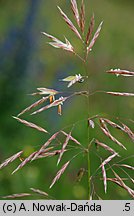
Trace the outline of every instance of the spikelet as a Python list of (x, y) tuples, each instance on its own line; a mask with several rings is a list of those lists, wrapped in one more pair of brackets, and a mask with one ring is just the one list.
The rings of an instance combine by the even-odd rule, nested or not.
[(102, 127), (100, 127), (104, 134), (108, 137), (114, 142), (118, 145), (122, 147), (122, 148), (126, 150), (126, 147), (114, 137), (113, 137), (109, 131)]
[[(99, 140), (95, 140), (95, 143), (100, 146), (104, 148), (106, 150), (113, 154), (115, 154), (116, 153), (114, 149), (113, 149), (107, 145), (103, 143), (98, 141)], [(119, 156), (118, 153), (117, 156)]]
[(61, 79), (61, 81), (68, 82), (69, 82), (68, 87), (67, 85), (68, 89), (70, 87), (77, 82), (81, 82), (80, 83), (84, 82), (83, 75), (82, 77), (79, 73), (77, 76), (77, 74), (74, 76), (69, 76), (63, 79)]
[(126, 125), (123, 123), (122, 122), (123, 127), (123, 131), (127, 134), (128, 134), (128, 135), (132, 140), (133, 142), (134, 140), (134, 134), (130, 128)]
[(76, 0), (71, 0), (71, 7), (76, 21), (79, 27), (80, 27), (80, 22), (79, 13)]
[(9, 158), (7, 158), (4, 162), (0, 164), (0, 169), (2, 169), (2, 168), (7, 166), (7, 165), (15, 160), (20, 157), (20, 155), (24, 152), (22, 151), (19, 152), (15, 154)]
[(59, 156), (57, 164), (58, 165), (61, 160), (62, 157), (66, 147), (70, 139), (71, 133), (71, 131), (67, 136), (65, 141), (62, 147), (62, 149)]
[(63, 105), (63, 102), (69, 97), (60, 97), (60, 98), (54, 101), (48, 105), (46, 105), (46, 106), (41, 108), (38, 110), (34, 111), (31, 115), (34, 115), (48, 109), (52, 107), (59, 106), (60, 104)]
[(59, 130), (58, 132), (54, 133), (42, 146), (39, 150), (39, 152), (38, 150), (32, 159), (32, 161), (36, 159), (40, 154), (41, 152), (42, 154), (42, 150), (43, 150), (56, 138), (60, 132)]
[(91, 18), (89, 27), (86, 38), (86, 44), (89, 44), (89, 42), (91, 38), (94, 27), (95, 20), (94, 19), (94, 13)]
[(74, 49), (70, 42), (65, 38), (66, 42), (66, 43), (61, 42), (60, 40), (56, 38), (51, 35), (44, 32), (41, 33), (43, 34), (54, 41), (55, 42), (49, 42), (50, 45), (56, 48), (60, 48), (67, 51), (74, 53)]
[(19, 118), (18, 117), (14, 117), (13, 115), (13, 118), (17, 120), (23, 124), (27, 126), (35, 129), (42, 132), (47, 133), (49, 132), (47, 131), (43, 128), (33, 123), (27, 121)]
[(85, 25), (85, 8), (84, 1), (82, 0), (81, 4), (80, 13), (80, 26), (82, 33), (84, 33)]
[(2, 196), (2, 198), (7, 199), (12, 199), (25, 197), (30, 196), (32, 195), (28, 193), (21, 193), (19, 194), (13, 194), (5, 196)]
[(58, 8), (63, 18), (69, 27), (75, 34), (81, 41), (82, 39), (82, 38), (80, 34), (72, 22), (62, 10), (58, 5)]
[(45, 88), (43, 87), (38, 88), (36, 89), (40, 92), (33, 93), (30, 95), (49, 95), (49, 96), (58, 94), (59, 92), (57, 90)]
[(107, 92), (105, 93), (110, 94), (114, 96), (134, 96), (134, 93), (130, 93), (118, 92)]
[[(73, 137), (72, 136), (71, 134), (70, 136), (70, 140), (71, 140), (76, 143), (76, 144), (81, 145), (80, 142)], [(65, 136), (69, 136), (68, 135), (65, 131), (61, 130), (61, 134), (62, 132)]]
[(55, 183), (55, 182), (59, 180), (59, 179), (66, 169), (70, 162), (71, 161), (69, 161), (65, 163), (62, 167), (57, 173), (50, 186), (51, 189), (52, 187)]
[(104, 185), (104, 190), (106, 194), (107, 191), (107, 184), (106, 171), (103, 163), (102, 165), (102, 172)]
[(88, 47), (87, 48), (87, 55), (92, 49), (92, 48), (94, 45), (100, 33), (102, 26), (103, 22), (101, 22), (99, 26), (92, 39)]
[(134, 76), (134, 72), (126, 70), (116, 69), (110, 69), (112, 70), (108, 70), (105, 72), (112, 74), (114, 74), (118, 76), (120, 75), (123, 76)]
[(115, 157), (119, 154), (117, 153), (115, 153), (111, 155), (101, 163), (100, 167), (104, 166), (108, 163)]
[(42, 98), (31, 105), (20, 112), (17, 116), (18, 117), (26, 112), (27, 112), (39, 105), (45, 102), (49, 97), (44, 97)]
[(36, 193), (44, 196), (49, 196), (48, 193), (45, 192), (38, 189), (32, 188), (29, 189)]

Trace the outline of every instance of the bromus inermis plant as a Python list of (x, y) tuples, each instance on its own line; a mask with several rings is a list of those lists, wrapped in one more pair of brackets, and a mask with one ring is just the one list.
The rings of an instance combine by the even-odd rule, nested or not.
[[(134, 141), (134, 133), (119, 117), (115, 122), (104, 115), (97, 114), (92, 117), (90, 113), (90, 96), (97, 93), (102, 94), (109, 94), (113, 96), (134, 96), (134, 93), (103, 91), (105, 90), (97, 90), (94, 92), (90, 92), (90, 72), (88, 71), (87, 64), (89, 60), (90, 54), (100, 34), (103, 22), (103, 20), (94, 32), (95, 21), (93, 13), (87, 31), (85, 27), (85, 17), (86, 15), (84, 1), (82, 0), (80, 8), (79, 9), (76, 0), (71, 0), (71, 7), (74, 17), (73, 23), (58, 5), (59, 12), (69, 29), (73, 31), (74, 35), (80, 40), (83, 52), (78, 54), (72, 43), (65, 37), (64, 41), (60, 40), (48, 33), (42, 31), (42, 35), (47, 37), (49, 40), (48, 44), (55, 48), (62, 49), (79, 59), (80, 64), (83, 64), (83, 71), (80, 73), (72, 75), (68, 74), (67, 78), (62, 76), (59, 82), (63, 82), (67, 83), (67, 89), (78, 83), (80, 83), (84, 86), (83, 90), (72, 92), (67, 95), (56, 89), (49, 89), (45, 87), (37, 88), (37, 92), (30, 95), (42, 97), (23, 110), (15, 117), (13, 116), (16, 120), (25, 125), (43, 133), (49, 134), (49, 139), (45, 141), (39, 149), (33, 152), (27, 158), (23, 158), (19, 166), (11, 173), (13, 174), (26, 165), (26, 164), (35, 160), (50, 157), (54, 157), (58, 156), (57, 163), (58, 167), (62, 163), (62, 164), (51, 183), (50, 184), (50, 188), (54, 187), (54, 186), (61, 176), (80, 154), (86, 162), (87, 166), (84, 168), (80, 168), (77, 177), (78, 182), (80, 182), (83, 176), (87, 175), (87, 199), (100, 199), (99, 193), (96, 189), (93, 181), (97, 178), (103, 180), (104, 188), (104, 192), (107, 193), (107, 182), (109, 181), (114, 183), (128, 192), (131, 197), (134, 198), (134, 190), (127, 185), (126, 179), (134, 184), (133, 178), (127, 173), (127, 169), (134, 171), (134, 167), (128, 164), (124, 164), (124, 160), (121, 156), (120, 152), (116, 151), (116, 145), (125, 152), (127, 149), (124, 142), (123, 145), (111, 132), (111, 128), (113, 128), (120, 131), (130, 138), (130, 142)], [(86, 107), (84, 111), (87, 113), (86, 117), (83, 121), (87, 126), (87, 141), (86, 146), (73, 136), (73, 131), (76, 126), (76, 122), (73, 123), (69, 132), (68, 132), (62, 128), (53, 134), (45, 127), (43, 128), (33, 123), (19, 117), (28, 112), (33, 116), (49, 109), (49, 110), (57, 108), (57, 114), (62, 116), (62, 110), (68, 100), (78, 96), (84, 97), (86, 102)], [(96, 145), (96, 149), (101, 148), (107, 152), (107, 157), (103, 158), (96, 153), (100, 160), (100, 166), (91, 174), (91, 162), (90, 153), (93, 145)], [(123, 76), (134, 76), (134, 72), (120, 69), (112, 69), (107, 71), (107, 73)], [(74, 154), (68, 161), (62, 162), (65, 154), (69, 154), (70, 147), (70, 143), (76, 146), (78, 150), (77, 154)], [(18, 158), (20, 158), (24, 151), (20, 151), (3, 162), (0, 166), (1, 169)], [(99, 130), (102, 132), (102, 139), (98, 141), (97, 134), (93, 139), (90, 135), (90, 130)], [(53, 198), (45, 192), (38, 189), (31, 188), (32, 191), (44, 196), (44, 198)], [(28, 196), (31, 194), (14, 194), (9, 196), (4, 196), (4, 198), (16, 198), (24, 196)], [(115, 144), (114, 148), (110, 147), (108, 142), (104, 144), (103, 136), (106, 136), (109, 140)], [(115, 170), (119, 169), (125, 176), (125, 178), (120, 177)], [(108, 170), (111, 170), (112, 176), (107, 176)], [(81, 123), (78, 118), (77, 124)], [(64, 139), (60, 140), (61, 134)], [(117, 158), (116, 164), (114, 158)], [(134, 121), (130, 120), (133, 125)], [(41, 105), (41, 108), (37, 107)]]

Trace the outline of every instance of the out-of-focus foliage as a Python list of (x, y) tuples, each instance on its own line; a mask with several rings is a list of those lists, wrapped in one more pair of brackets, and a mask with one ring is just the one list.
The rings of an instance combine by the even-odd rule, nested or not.
[[(74, 74), (82, 74), (84, 69), (82, 64), (76, 57), (61, 50), (53, 48), (46, 43), (48, 40), (39, 32), (44, 31), (53, 35), (62, 40), (64, 39), (64, 35), (73, 43), (80, 54), (82, 48), (79, 48), (79, 41), (71, 31), (70, 32), (59, 14), (56, 6), (60, 5), (72, 20), (73, 16), (70, 10), (70, 1), (34, 0), (25, 1), (19, 0), (15, 2), (0, 0), (0, 12), (1, 16), (0, 23), (0, 160), (1, 162), (6, 158), (20, 150), (24, 149), (24, 156), (27, 156), (45, 142), (48, 136), (18, 123), (11, 116), (16, 115), (23, 109), (34, 102), (34, 97), (27, 94), (35, 92), (35, 88), (40, 87), (53, 88), (58, 90), (67, 91), (66, 84), (58, 80)], [(117, 1), (113, 0), (89, 1), (85, 0), (87, 23), (92, 14), (95, 13), (95, 29), (101, 21), (104, 20), (102, 31), (89, 57), (88, 66), (90, 77), (90, 86), (91, 92), (98, 90), (129, 92), (134, 92), (133, 78), (117, 77), (113, 75), (106, 74), (105, 71), (112, 68), (118, 68), (134, 70), (134, 31), (133, 27), (134, 19), (134, 1)], [(48, 188), (53, 178), (58, 169), (56, 166), (56, 158), (51, 158), (34, 161), (23, 168), (13, 175), (10, 174), (20, 162), (19, 160), (0, 171), (0, 186), (1, 196), (14, 193), (29, 192), (29, 187), (38, 188), (44, 190), (57, 199), (86, 199), (87, 193), (87, 180), (85, 175), (80, 183), (76, 182), (77, 173), (81, 167), (86, 168), (86, 161), (84, 156), (80, 156), (71, 163), (68, 169), (62, 177), (50, 191)], [(79, 96), (74, 99), (73, 98), (63, 106), (63, 115), (58, 117), (55, 109), (46, 111), (33, 117), (28, 117), (29, 122), (33, 120), (41, 126), (48, 129), (52, 132), (60, 128), (87, 117), (84, 111), (86, 104), (84, 97)], [(98, 93), (90, 97), (90, 115), (105, 114), (126, 119), (132, 119), (134, 106), (133, 98), (119, 97), (114, 97)], [(103, 186), (103, 182), (97, 179), (96, 182), (96, 191), (106, 199), (128, 199), (130, 198), (126, 192), (110, 182), (108, 192), (104, 197)], [(84, 145), (87, 138), (86, 131), (87, 126), (82, 123), (75, 128), (74, 132), (75, 136)], [(129, 139), (117, 131), (114, 131), (116, 137), (120, 137), (120, 141), (128, 148), (128, 152), (123, 152), (124, 158), (132, 154), (133, 146)], [(98, 158), (91, 151), (91, 165), (92, 173), (98, 167), (100, 162)], [(91, 130), (91, 138), (96, 137), (102, 139), (102, 133)], [(72, 87), (72, 91), (75, 90), (84, 89), (84, 84), (79, 84), (75, 87)], [(129, 164), (134, 165), (133, 158), (126, 160)], [(93, 152), (97, 151), (94, 146)]]

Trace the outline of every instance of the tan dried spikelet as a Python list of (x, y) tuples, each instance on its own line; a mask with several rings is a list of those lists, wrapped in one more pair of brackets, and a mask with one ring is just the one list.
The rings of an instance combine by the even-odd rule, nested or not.
[(57, 137), (60, 132), (59, 130), (58, 132), (54, 133), (41, 147), (36, 153), (32, 159), (32, 161), (36, 159), (40, 154), (41, 152), (42, 154), (42, 150), (46, 149), (47, 146)]
[(76, 21), (79, 27), (80, 27), (80, 20), (79, 13), (76, 0), (71, 0), (71, 7)]
[(60, 97), (60, 98), (47, 105), (43, 107), (38, 110), (34, 111), (31, 115), (34, 115), (48, 109), (52, 107), (59, 106), (61, 104), (62, 106), (63, 102), (69, 97)]
[(50, 186), (51, 189), (52, 187), (56, 182), (57, 181), (58, 181), (61, 176), (65, 171), (70, 162), (71, 161), (69, 161), (65, 163), (62, 167), (57, 173)]
[(91, 38), (93, 32), (95, 20), (94, 17), (94, 13), (91, 18), (89, 27), (86, 38), (86, 44), (89, 44), (89, 42)]
[(60, 40), (51, 35), (46, 33), (47, 32), (42, 32), (42, 34), (43, 34), (49, 38), (53, 40), (53, 42), (49, 42), (50, 45), (56, 48), (60, 48), (67, 51), (74, 53), (74, 49), (70, 42), (65, 38), (66, 43), (61, 42)]
[(23, 119), (21, 119), (17, 117), (13, 116), (13, 118), (17, 120), (23, 124), (27, 126), (35, 129), (42, 132), (47, 133), (49, 132), (47, 131), (43, 128), (33, 123), (27, 121)]
[(20, 157), (20, 155), (24, 152), (22, 151), (19, 152), (8, 158), (2, 163), (0, 165), (0, 169), (2, 169), (2, 168), (7, 166), (7, 165), (15, 160)]
[(102, 27), (103, 21), (102, 21), (99, 26), (92, 39), (88, 47), (87, 48), (87, 55), (92, 49), (92, 48), (94, 45), (97, 39), (98, 38)]
[(63, 144), (62, 149), (59, 156), (57, 164), (58, 165), (61, 160), (62, 157), (66, 147), (70, 139), (71, 133), (71, 131), (67, 136), (65, 142)]
[(49, 97), (44, 97), (42, 98), (31, 105), (26, 108), (20, 112), (17, 116), (18, 117), (26, 112), (27, 112), (39, 105), (40, 105), (46, 101)]
[(59, 6), (57, 6), (63, 18), (69, 27), (75, 34), (81, 41), (82, 39), (82, 38), (80, 34), (72, 22), (62, 10)]
[(82, 0), (81, 4), (80, 13), (80, 24), (81, 32), (84, 33), (85, 25), (85, 8), (84, 1)]
[(2, 196), (2, 198), (7, 199), (12, 199), (25, 197), (30, 196), (32, 195), (28, 193), (21, 193), (19, 194), (13, 194), (5, 196)]
[(112, 159), (118, 155), (118, 153), (115, 153), (111, 155), (107, 158), (101, 163), (100, 167), (104, 166), (112, 160)]
[(120, 92), (107, 92), (105, 93), (110, 94), (114, 96), (134, 96), (134, 93), (130, 93)]
[(108, 70), (105, 72), (112, 74), (114, 74), (118, 76), (120, 75), (123, 76), (134, 76), (134, 72), (126, 70), (116, 69), (110, 69), (112, 70)]
[(104, 190), (106, 194), (107, 191), (107, 182), (106, 171), (103, 163), (102, 165), (102, 172), (104, 185)]

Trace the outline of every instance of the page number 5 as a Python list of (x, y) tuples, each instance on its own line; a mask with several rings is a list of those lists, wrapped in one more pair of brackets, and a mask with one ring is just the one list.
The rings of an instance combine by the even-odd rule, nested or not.
[(130, 211), (130, 203), (125, 203), (125, 207), (124, 211)]

